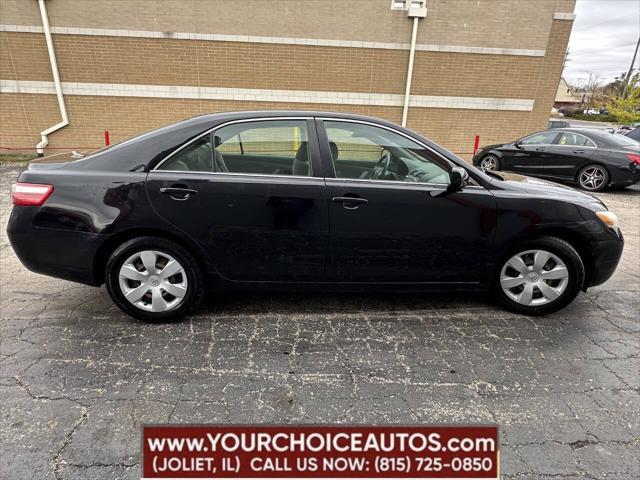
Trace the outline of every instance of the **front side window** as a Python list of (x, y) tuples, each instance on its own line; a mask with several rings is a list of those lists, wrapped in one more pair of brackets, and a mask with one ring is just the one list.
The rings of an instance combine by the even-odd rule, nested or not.
[(166, 161), (159, 167), (161, 170), (180, 171), (187, 171), (210, 172), (214, 171), (213, 160), (213, 149), (211, 143), (211, 136), (208, 134), (188, 145), (177, 152)]
[(575, 146), (582, 146), (595, 147), (595, 144), (591, 140), (586, 137), (582, 135), (571, 132), (564, 132), (561, 136), (558, 142), (558, 145)]
[(306, 120), (269, 120), (232, 124), (213, 131), (215, 144), (214, 159), (214, 172), (276, 175), (312, 176), (307, 129)]
[(550, 145), (558, 134), (557, 132), (541, 132), (529, 136), (523, 139), (519, 143), (522, 145)]
[(324, 124), (328, 139), (336, 177), (342, 178), (399, 181), (438, 184), (446, 184), (450, 183), (447, 163), (434, 153), (406, 137), (382, 128), (364, 124), (335, 121), (325, 121)]

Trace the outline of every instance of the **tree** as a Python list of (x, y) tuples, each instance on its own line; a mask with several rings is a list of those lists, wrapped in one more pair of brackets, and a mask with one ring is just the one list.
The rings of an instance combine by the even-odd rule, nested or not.
[(611, 98), (607, 106), (607, 109), (610, 114), (616, 118), (616, 121), (622, 124), (628, 124), (636, 122), (640, 122), (640, 74), (635, 74), (630, 80), (627, 90), (626, 98), (621, 94)]

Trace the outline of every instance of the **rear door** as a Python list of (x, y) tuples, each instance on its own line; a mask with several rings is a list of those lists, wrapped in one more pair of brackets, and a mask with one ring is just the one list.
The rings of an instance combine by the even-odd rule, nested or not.
[(550, 148), (551, 156), (547, 160), (545, 164), (545, 173), (556, 178), (574, 180), (580, 168), (585, 165), (597, 149), (596, 145), (592, 140), (581, 134), (573, 132), (563, 132), (557, 140), (556, 144)]
[(241, 281), (305, 281), (323, 278), (328, 235), (328, 215), (314, 122), (306, 118), (271, 119), (234, 122), (221, 127), (182, 148), (149, 173), (146, 188), (155, 210), (178, 229), (190, 236), (206, 250), (213, 265), (224, 278)]
[[(330, 221), (330, 251), (327, 276), (336, 282), (465, 284), (478, 282), (490, 268), (490, 250), (495, 230), (495, 200), (492, 194), (480, 186), (471, 185), (456, 193), (446, 193), (450, 166), (442, 157), (397, 132), (367, 123), (327, 119), (318, 122), (324, 170), (327, 174), (327, 205)], [(358, 168), (342, 169), (342, 164)]]
[(546, 131), (533, 134), (520, 140), (516, 145), (503, 155), (501, 162), (501, 170), (510, 171), (531, 175), (536, 175), (542, 172), (543, 166), (551, 154), (550, 149), (554, 140), (560, 133), (551, 131)]

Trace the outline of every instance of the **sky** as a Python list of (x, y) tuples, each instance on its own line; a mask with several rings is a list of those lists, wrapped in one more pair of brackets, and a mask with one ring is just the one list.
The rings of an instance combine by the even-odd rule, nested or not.
[[(563, 75), (570, 83), (585, 84), (592, 72), (598, 75), (601, 83), (607, 83), (629, 69), (636, 44), (640, 35), (640, 0), (577, 0), (575, 11), (576, 16), (569, 43), (569, 60), (566, 64)], [(640, 67), (640, 51), (635, 63), (636, 73)]]

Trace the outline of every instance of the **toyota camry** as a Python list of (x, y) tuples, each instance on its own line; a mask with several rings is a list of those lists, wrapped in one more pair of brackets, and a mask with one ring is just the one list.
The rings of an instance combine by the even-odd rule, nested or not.
[(483, 172), (419, 134), (383, 120), (354, 115), (301, 111), (262, 111), (205, 115), (178, 122), (82, 157), (56, 155), (31, 162), (13, 186), (8, 235), (15, 252), (25, 266), (35, 272), (95, 286), (105, 285), (112, 299), (124, 312), (144, 320), (157, 320), (189, 313), (210, 290), (246, 289), (433, 290), (490, 290), (511, 311), (539, 316), (567, 306), (581, 290), (603, 283), (614, 273), (624, 245), (615, 214), (595, 197), (559, 185), (512, 174)]

